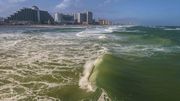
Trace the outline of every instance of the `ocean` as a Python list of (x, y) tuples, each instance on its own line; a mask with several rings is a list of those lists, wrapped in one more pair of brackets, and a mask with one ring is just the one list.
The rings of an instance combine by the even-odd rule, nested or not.
[(180, 27), (172, 26), (149, 26), (117, 25), (115, 26), (90, 26), (86, 27), (78, 26), (52, 27), (53, 26), (45, 27), (0, 27), (0, 101), (180, 101)]

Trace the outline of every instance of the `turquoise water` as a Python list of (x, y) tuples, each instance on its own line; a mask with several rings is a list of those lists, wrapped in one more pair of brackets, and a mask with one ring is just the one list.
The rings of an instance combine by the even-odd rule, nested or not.
[(38, 101), (42, 100), (49, 101), (127, 101), (180, 101), (180, 61), (180, 27), (153, 27), (131, 26), (91, 26), (87, 27), (73, 26), (68, 26), (66, 27), (1, 27), (0, 30), (0, 100), (7, 100), (22, 101), (26, 100), (31, 101)]

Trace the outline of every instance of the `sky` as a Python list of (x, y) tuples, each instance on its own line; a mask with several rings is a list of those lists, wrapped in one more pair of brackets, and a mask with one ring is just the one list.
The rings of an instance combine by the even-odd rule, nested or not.
[(0, 0), (0, 17), (6, 17), (23, 7), (30, 7), (33, 5), (39, 6), (38, 7), (43, 10), (47, 10), (50, 14), (54, 14), (56, 12), (70, 13), (75, 12), (92, 11), (94, 14), (95, 18), (104, 18), (109, 19), (114, 21), (131, 22), (139, 24), (150, 25), (180, 25), (180, 0)]

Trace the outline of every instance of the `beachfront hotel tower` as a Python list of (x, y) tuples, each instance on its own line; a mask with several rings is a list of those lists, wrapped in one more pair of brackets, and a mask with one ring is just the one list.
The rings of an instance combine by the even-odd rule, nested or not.
[(89, 11), (85, 13), (87, 14), (87, 16), (86, 20), (87, 24), (92, 24), (93, 22), (93, 13)]
[(69, 14), (55, 13), (55, 18), (54, 18), (56, 23), (61, 24), (74, 24), (75, 20), (74, 22), (74, 15)]
[(89, 11), (88, 12), (78, 13), (77, 12), (74, 16), (74, 19), (78, 22), (76, 23), (83, 24), (93, 24), (93, 13)]
[(93, 24), (93, 13), (89, 11), (85, 12), (83, 12), (70, 14), (56, 13), (55, 12), (54, 18), (56, 23), (61, 24), (79, 24), (88, 25)]
[(52, 16), (46, 11), (41, 10), (36, 6), (31, 7), (33, 8), (25, 8), (21, 9), (7, 18), (5, 21), (11, 23), (24, 23), (28, 24), (26, 23), (35, 24), (46, 24), (54, 22), (54, 20)]

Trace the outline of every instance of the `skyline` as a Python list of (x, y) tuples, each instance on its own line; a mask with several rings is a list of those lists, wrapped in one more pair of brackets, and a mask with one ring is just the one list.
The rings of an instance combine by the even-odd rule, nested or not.
[(40, 9), (45, 10), (47, 10), (49, 13), (53, 14), (56, 12), (68, 13), (86, 11), (92, 11), (96, 17), (101, 18), (105, 18), (113, 20), (128, 21), (130, 20), (138, 24), (153, 25), (180, 25), (180, 13), (178, 10), (180, 9), (179, 4), (180, 6), (180, 1), (176, 0), (173, 1), (169, 0), (164, 1), (156, 0), (127, 0), (97, 0), (99, 1), (91, 0), (92, 1), (84, 0), (52, 0), (54, 1), (46, 0), (37, 0), (39, 1), (31, 0), (0, 0), (0, 16), (5, 17), (6, 17), (10, 15), (14, 12), (23, 7), (30, 7), (33, 5), (37, 5)]

